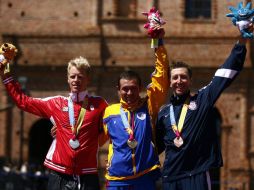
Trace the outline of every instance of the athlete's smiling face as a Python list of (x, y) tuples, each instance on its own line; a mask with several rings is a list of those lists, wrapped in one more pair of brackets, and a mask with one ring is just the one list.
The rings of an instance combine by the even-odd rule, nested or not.
[(89, 78), (82, 69), (78, 69), (77, 67), (73, 66), (72, 66), (69, 71), (68, 76), (68, 82), (71, 92), (76, 93), (78, 93), (86, 90), (89, 82)]
[(137, 81), (138, 80), (132, 79), (127, 79), (121, 78), (119, 82), (119, 88), (118, 92), (121, 98), (128, 104), (132, 104), (138, 101), (140, 97), (139, 95), (140, 91), (140, 87)]
[(172, 88), (174, 95), (176, 95), (180, 96), (185, 94), (189, 92), (191, 84), (191, 79), (188, 72), (188, 69), (184, 67), (178, 67), (180, 68), (175, 68), (171, 70), (170, 83), (170, 87)]

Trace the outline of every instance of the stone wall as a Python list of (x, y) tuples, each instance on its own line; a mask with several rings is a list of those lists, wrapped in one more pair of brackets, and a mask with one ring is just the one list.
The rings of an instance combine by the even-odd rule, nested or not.
[[(161, 11), (167, 23), (165, 27), (166, 33), (165, 44), (171, 59), (176, 60), (182, 60), (192, 65), (194, 69), (194, 76), (193, 91), (208, 84), (218, 66), (223, 63), (236, 40), (239, 31), (232, 25), (230, 19), (225, 17), (229, 5), (235, 6), (238, 1), (212, 0), (212, 16), (210, 20), (199, 19), (193, 20), (184, 19), (185, 0), (169, 1), (156, 0), (152, 1), (139, 0), (124, 1), (124, 5), (115, 0), (77, 0), (73, 1), (65, 0), (58, 1), (54, 0), (29, 0), (25, 1), (15, 0), (9, 1), (0, 1), (0, 42), (11, 42), (18, 46), (19, 53), (12, 66), (12, 70), (17, 77), (24, 76), (28, 77), (27, 85), (30, 95), (37, 97), (43, 97), (68, 93), (68, 87), (66, 83), (66, 63), (72, 58), (79, 56), (87, 57), (93, 67), (93, 74), (92, 83), (89, 89), (91, 93), (103, 96), (111, 103), (118, 101), (116, 89), (116, 79), (120, 71), (130, 68), (137, 70), (141, 75), (144, 82), (144, 86), (148, 84), (150, 74), (153, 70), (153, 50), (149, 48), (150, 42), (145, 33), (143, 25), (146, 21), (141, 12), (148, 10), (154, 2)], [(233, 84), (219, 99), (216, 105), (222, 118), (222, 131), (221, 138), (224, 161), (224, 166), (221, 170), (221, 189), (235, 188), (242, 189), (245, 182), (246, 189), (251, 188), (252, 170), (254, 161), (253, 157), (254, 143), (253, 139), (254, 131), (254, 113), (253, 54), (253, 44), (247, 44), (248, 52), (244, 70)], [(16, 107), (8, 108), (11, 103), (4, 92), (2, 84), (0, 87), (1, 93), (0, 106), (0, 121), (1, 125), (0, 140), (0, 156), (6, 156), (12, 160), (19, 160), (20, 152), (20, 112)], [(29, 133), (33, 125), (39, 118), (25, 112), (24, 125), (24, 132), (23, 161), (28, 160), (29, 150)], [(101, 157), (101, 166), (105, 168), (106, 146), (103, 147)], [(123, 13), (129, 16), (121, 16), (121, 11), (128, 2), (132, 2)], [(223, 183), (236, 180), (238, 183)]]

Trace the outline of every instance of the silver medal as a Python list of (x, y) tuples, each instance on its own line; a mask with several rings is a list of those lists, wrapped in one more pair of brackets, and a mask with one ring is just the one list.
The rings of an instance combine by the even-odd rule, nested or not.
[(134, 138), (134, 140), (130, 140), (128, 139), (127, 143), (129, 147), (133, 149), (136, 148), (136, 147), (138, 143)]
[(72, 149), (75, 149), (79, 147), (80, 145), (79, 141), (76, 139), (75, 140), (71, 139), (70, 138), (69, 143)]
[(180, 137), (176, 137), (174, 140), (174, 142), (175, 146), (179, 148), (180, 147), (184, 144), (182, 143), (184, 143), (182, 138)]

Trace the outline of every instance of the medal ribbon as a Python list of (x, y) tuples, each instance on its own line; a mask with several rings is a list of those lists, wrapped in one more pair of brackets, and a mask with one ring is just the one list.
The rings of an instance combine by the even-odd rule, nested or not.
[(73, 103), (70, 97), (68, 100), (68, 107), (69, 117), (71, 128), (72, 129), (73, 137), (72, 139), (75, 140), (78, 134), (80, 128), (83, 122), (85, 115), (86, 111), (85, 107), (87, 106), (87, 98), (84, 99), (83, 104), (80, 111), (77, 123), (75, 124), (74, 112)]
[(134, 113), (131, 113), (131, 127), (130, 125), (124, 111), (122, 107), (120, 107), (120, 114), (122, 121), (124, 125), (124, 129), (125, 127), (126, 131), (130, 131), (130, 135), (129, 140), (132, 141), (134, 140), (134, 134), (133, 130), (134, 132), (134, 126), (135, 128), (134, 124), (134, 120), (135, 116), (134, 118)]
[(190, 101), (190, 97), (188, 97), (185, 101), (183, 106), (181, 112), (178, 124), (177, 126), (176, 124), (174, 112), (172, 103), (170, 106), (170, 119), (172, 128), (177, 137), (180, 137), (181, 136), (181, 132), (183, 128), (183, 126), (186, 116), (188, 108)]

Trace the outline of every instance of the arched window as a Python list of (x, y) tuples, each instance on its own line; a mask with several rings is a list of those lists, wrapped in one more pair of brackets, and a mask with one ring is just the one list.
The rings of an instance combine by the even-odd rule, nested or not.
[(29, 164), (38, 166), (42, 166), (43, 164), (43, 162), (49, 149), (52, 139), (50, 132), (52, 125), (53, 124), (49, 121), (51, 120), (44, 119), (40, 119), (33, 125), (29, 133)]
[(211, 0), (185, 0), (185, 17), (188, 19), (201, 19), (199, 18), (210, 19), (212, 16), (212, 4)]

